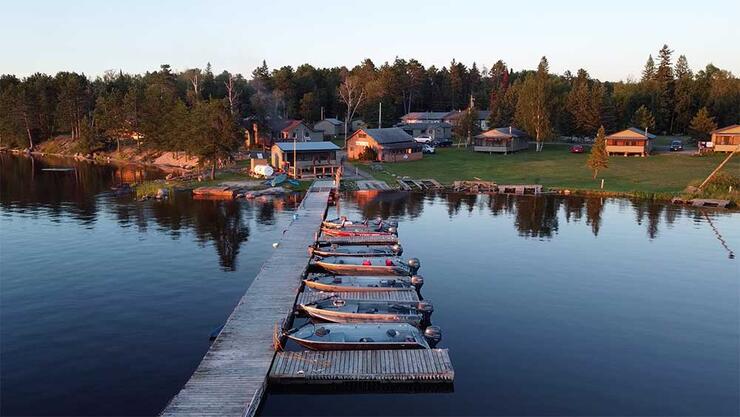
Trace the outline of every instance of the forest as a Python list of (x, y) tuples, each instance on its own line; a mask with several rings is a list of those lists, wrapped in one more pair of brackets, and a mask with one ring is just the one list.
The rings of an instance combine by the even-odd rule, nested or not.
[[(660, 134), (690, 134), (699, 139), (715, 127), (737, 123), (740, 119), (740, 81), (729, 71), (710, 64), (693, 71), (684, 55), (676, 56), (666, 44), (654, 55), (648, 57), (639, 80), (603, 81), (594, 78), (584, 69), (558, 74), (551, 73), (545, 56), (531, 69), (512, 69), (502, 60), (494, 61), (490, 68), (453, 61), (446, 67), (426, 66), (415, 59), (396, 59), (378, 66), (368, 58), (354, 67), (317, 68), (309, 64), (270, 69), (265, 61), (247, 76), (224, 71), (215, 75), (210, 65), (175, 72), (168, 64), (146, 74), (130, 74), (113, 70), (94, 78), (79, 73), (62, 71), (54, 75), (37, 73), (23, 78), (8, 74), (0, 76), (0, 147), (31, 148), (60, 134), (73, 137), (81, 153), (101, 149), (115, 150), (123, 138), (138, 137), (139, 145), (147, 149), (186, 151), (207, 160), (228, 158), (243, 141), (242, 119), (249, 117), (262, 125), (272, 118), (297, 118), (313, 124), (322, 116), (344, 119), (348, 113), (367, 122), (372, 127), (378, 125), (378, 108), (382, 102), (382, 126), (398, 124), (400, 116), (411, 111), (491, 110), (490, 126), (518, 126), (540, 142), (560, 136), (594, 136), (601, 125), (608, 133), (631, 125)], [(346, 94), (350, 88), (354, 94), (348, 102)]]

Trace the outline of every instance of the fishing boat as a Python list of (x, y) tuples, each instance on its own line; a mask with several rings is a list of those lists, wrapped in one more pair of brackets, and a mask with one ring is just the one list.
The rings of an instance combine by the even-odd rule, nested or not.
[(419, 290), (423, 285), (423, 277), (416, 275), (409, 278), (397, 277), (355, 276), (324, 274), (311, 274), (304, 282), (307, 287), (315, 290), (327, 292), (371, 292), (394, 291), (405, 291), (413, 289)]
[(392, 322), (407, 323), (417, 326), (421, 325), (422, 321), (428, 321), (433, 311), (433, 305), (427, 301), (413, 302), (381, 301), (353, 300), (347, 300), (335, 297), (308, 304), (301, 304), (300, 307), (312, 318), (338, 323)]
[(397, 232), (394, 227), (387, 230), (374, 230), (367, 228), (347, 226), (339, 229), (323, 227), (321, 229), (322, 233), (327, 236), (347, 237), (354, 236), (396, 236)]
[(338, 256), (322, 257), (315, 256), (312, 260), (311, 264), (328, 272), (341, 275), (394, 275), (407, 276), (414, 275), (420, 267), (420, 261), (416, 258), (411, 258), (406, 261), (396, 257), (392, 258), (371, 258), (351, 257), (347, 256), (343, 257)]
[(384, 245), (340, 245), (324, 242), (320, 242), (308, 250), (311, 254), (324, 257), (329, 256), (355, 256), (359, 257), (398, 256), (402, 254), (403, 250), (400, 244)]
[(406, 323), (367, 323), (345, 324), (326, 323), (318, 324), (309, 323), (301, 327), (288, 332), (287, 336), (299, 344), (309, 349), (316, 350), (366, 350), (389, 349), (428, 349), (436, 345), (441, 338), (441, 330), (435, 326), (430, 326), (423, 332), (416, 327)]
[(340, 216), (342, 217), (331, 219), (326, 219), (322, 222), (322, 226), (328, 228), (342, 228), (350, 226), (370, 228), (370, 229), (389, 228), (397, 228), (399, 223), (392, 221), (385, 221), (381, 219), (371, 220), (366, 219), (361, 221), (354, 220), (350, 220), (345, 216)]

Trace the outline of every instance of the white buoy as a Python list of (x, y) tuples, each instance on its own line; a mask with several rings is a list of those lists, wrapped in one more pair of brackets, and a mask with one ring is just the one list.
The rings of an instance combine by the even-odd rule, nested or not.
[(272, 244), (273, 248), (277, 248), (279, 246), (279, 242), (276, 242)]

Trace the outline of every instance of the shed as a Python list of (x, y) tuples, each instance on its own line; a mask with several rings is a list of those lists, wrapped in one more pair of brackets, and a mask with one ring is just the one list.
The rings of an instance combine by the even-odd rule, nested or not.
[(327, 118), (316, 123), (313, 128), (316, 132), (321, 132), (324, 138), (329, 137), (337, 137), (344, 134), (344, 122), (336, 118)]

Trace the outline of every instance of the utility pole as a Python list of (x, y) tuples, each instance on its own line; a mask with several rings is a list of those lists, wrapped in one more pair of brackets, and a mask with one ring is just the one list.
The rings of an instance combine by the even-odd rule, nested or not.
[(297, 180), (297, 137), (294, 136), (293, 147), (293, 158), (294, 156), (293, 163), (293, 169), (294, 173), (293, 178)]
[(324, 120), (324, 108), (322, 105), (321, 110), (321, 115), (320, 120)]
[(382, 126), (382, 102), (379, 102), (379, 109), (378, 124), (378, 128), (381, 128)]

